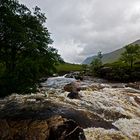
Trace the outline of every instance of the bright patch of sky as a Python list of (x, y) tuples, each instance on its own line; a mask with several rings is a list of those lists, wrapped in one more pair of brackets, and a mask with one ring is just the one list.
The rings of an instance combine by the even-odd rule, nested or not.
[(96, 55), (98, 51), (102, 51), (104, 53), (112, 51), (122, 47), (140, 38), (140, 1), (138, 0), (79, 0), (20, 0), (20, 3), (24, 3), (27, 7), (32, 8), (36, 6), (40, 7), (45, 14), (47, 18), (46, 27), (48, 27), (49, 32), (51, 32), (51, 36), (54, 41), (53, 46), (57, 49), (59, 53), (65, 61), (75, 63), (81, 63), (88, 56)]

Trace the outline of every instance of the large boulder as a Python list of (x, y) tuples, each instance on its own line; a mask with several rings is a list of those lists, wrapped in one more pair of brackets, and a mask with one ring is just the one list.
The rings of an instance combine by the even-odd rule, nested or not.
[(60, 121), (56, 121), (59, 119), (55, 118), (57, 119), (51, 119), (49, 120), (50, 124), (49, 123), (50, 128), (50, 132), (49, 139), (47, 140), (86, 140), (84, 133), (82, 128), (77, 125), (77, 123), (72, 120), (66, 120), (68, 119), (62, 120), (60, 117)]
[(80, 81), (75, 81), (71, 83), (64, 86), (64, 90), (68, 92), (70, 92), (67, 96), (68, 98), (73, 99), (79, 99), (80, 98), (78, 94), (78, 93), (80, 90)]
[(68, 85), (67, 83), (64, 87), (64, 90), (68, 92), (72, 92), (72, 84), (70, 82)]
[(64, 90), (68, 92), (73, 92), (78, 93), (79, 90), (80, 92), (80, 85), (81, 85), (79, 80), (75, 81), (74, 81), (64, 86)]
[(31, 120), (33, 119), (27, 120), (5, 120), (7, 119), (0, 120), (0, 139), (3, 140), (34, 140), (32, 139), (39, 140), (79, 140), (86, 140), (84, 133), (82, 128), (77, 125), (77, 123), (71, 120), (68, 120), (59, 116), (55, 116), (47, 120)]

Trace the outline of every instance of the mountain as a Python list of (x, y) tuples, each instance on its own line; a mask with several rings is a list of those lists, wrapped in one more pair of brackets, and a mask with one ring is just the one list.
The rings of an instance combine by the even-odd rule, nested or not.
[[(110, 63), (114, 62), (119, 59), (122, 53), (124, 52), (125, 48), (123, 48), (125, 47), (121, 48), (109, 53), (103, 54), (102, 62), (105, 64), (106, 63)], [(82, 64), (89, 64), (93, 61), (92, 60), (96, 58), (98, 56), (93, 55), (95, 56), (88, 57), (84, 60)], [(129, 44), (130, 45), (136, 45), (136, 44), (140, 45), (140, 40), (138, 40), (134, 42)]]

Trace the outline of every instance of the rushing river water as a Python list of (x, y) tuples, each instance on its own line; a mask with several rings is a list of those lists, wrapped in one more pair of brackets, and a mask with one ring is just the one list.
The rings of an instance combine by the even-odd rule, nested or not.
[[(47, 81), (42, 84), (45, 88), (45, 94), (46, 94), (48, 99), (49, 99), (53, 102), (58, 103), (71, 108), (79, 111), (83, 111), (86, 115), (91, 121), (92, 122), (85, 122), (88, 123), (93, 123), (91, 124), (87, 124), (87, 126), (84, 130), (87, 138), (87, 140), (100, 140), (104, 139), (109, 140), (119, 140), (123, 139), (124, 140), (129, 139), (136, 140), (140, 140), (140, 90), (134, 89), (129, 87), (125, 87), (125, 84), (121, 83), (110, 83), (106, 81), (98, 79), (87, 79), (87, 78), (81, 82), (81, 87), (85, 87), (79, 93), (81, 99), (71, 99), (67, 98), (68, 92), (64, 91), (63, 87), (67, 84), (75, 80), (76, 79), (61, 77), (52, 77), (54, 78), (49, 78)], [(59, 108), (62, 112), (66, 113), (63, 109)], [(83, 122), (85, 121), (83, 117)]]
[[(129, 87), (127, 87), (125, 83), (112, 83), (105, 80), (86, 77), (80, 82), (80, 86), (82, 90), (79, 93), (80, 99), (70, 99), (66, 96), (70, 93), (64, 90), (64, 86), (76, 80), (73, 78), (67, 78), (64, 76), (60, 77), (51, 77), (46, 81), (42, 83), (41, 82), (42, 88), (38, 89), (39, 90), (37, 94), (23, 95), (14, 94), (0, 101), (0, 119), (3, 119), (7, 118), (7, 120), (12, 119), (17, 120), (17, 118), (22, 120), (29, 120), (27, 119), (37, 120), (39, 119), (44, 120), (56, 115), (59, 115), (65, 118), (74, 120), (77, 124), (83, 128), (86, 136), (87, 140), (140, 140), (140, 90)], [(8, 131), (4, 130), (3, 134), (6, 135)]]
[(55, 88), (59, 88), (59, 89), (63, 87), (65, 85), (74, 81), (76, 80), (73, 78), (66, 78), (65, 75), (64, 76), (54, 77), (48, 78), (47, 81), (46, 81), (40, 84), (44, 87)]

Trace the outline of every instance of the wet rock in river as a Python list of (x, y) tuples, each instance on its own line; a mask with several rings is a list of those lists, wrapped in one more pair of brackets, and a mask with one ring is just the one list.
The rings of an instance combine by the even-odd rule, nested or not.
[(135, 83), (130, 83), (126, 84), (126, 87), (131, 87), (132, 88), (139, 89), (140, 91), (140, 82), (133, 82)]
[(68, 92), (72, 92), (72, 84), (70, 83), (64, 86), (64, 90)]
[(34, 140), (32, 139), (39, 140), (72, 140), (70, 139), (77, 140), (86, 140), (84, 133), (82, 128), (77, 125), (74, 121), (65, 119), (60, 116), (56, 116), (46, 120), (31, 120), (33, 119), (20, 120), (4, 119), (0, 120), (0, 139), (3, 140)]
[(47, 140), (73, 140), (71, 139), (76, 140), (86, 140), (84, 133), (82, 128), (77, 125), (76, 122), (75, 122), (72, 120), (66, 120), (62, 122), (61, 120), (61, 122), (56, 120), (57, 121), (53, 120), (49, 122), (51, 122), (51, 124), (49, 124), (50, 128), (51, 128), (50, 131), (49, 139)]
[(81, 85), (80, 81), (76, 81), (72, 82), (64, 86), (64, 90), (68, 92), (73, 92), (78, 93), (76, 92), (80, 91), (80, 87)]
[(71, 92), (67, 95), (68, 98), (73, 99), (80, 99), (80, 96), (77, 94), (79, 93)]
[(78, 93), (80, 90), (80, 81), (75, 81), (71, 83), (64, 86), (64, 90), (70, 92), (67, 96), (68, 98), (73, 99), (80, 99), (80, 97)]

